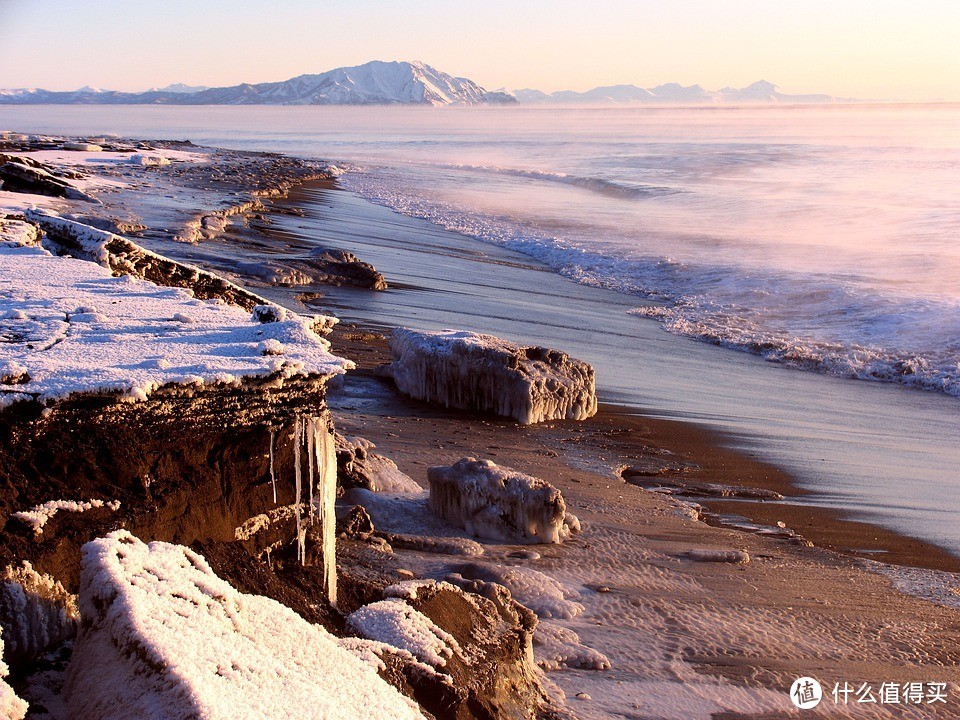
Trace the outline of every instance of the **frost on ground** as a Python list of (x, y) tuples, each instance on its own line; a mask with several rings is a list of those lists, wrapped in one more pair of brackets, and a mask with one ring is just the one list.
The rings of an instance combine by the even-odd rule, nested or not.
[(393, 360), (382, 372), (392, 377), (400, 391), (412, 397), (454, 408), (488, 411), (528, 424), (555, 419), (584, 420), (597, 412), (594, 369), (587, 363), (574, 359), (559, 351), (538, 347), (523, 347), (493, 336), (453, 330), (430, 332), (399, 328), (393, 332), (390, 342)]
[(560, 491), (544, 480), (523, 474), (510, 468), (499, 466), (489, 460), (465, 458), (449, 467), (432, 467), (427, 471), (430, 485), (430, 508), (437, 515), (461, 527), (474, 536), (507, 542), (530, 543), (559, 543), (580, 529), (578, 518), (566, 512), (566, 506)]
[[(116, 392), (134, 400), (143, 400), (156, 388), (171, 383), (200, 386), (206, 384), (236, 384), (246, 377), (276, 376), (278, 382), (293, 376), (340, 374), (350, 363), (329, 353), (329, 343), (317, 334), (313, 321), (278, 309), (275, 322), (218, 301), (198, 301), (189, 290), (162, 287), (127, 276), (114, 277), (111, 271), (92, 262), (56, 256), (38, 247), (15, 245), (20, 234), (9, 233), (0, 225), (0, 243), (0, 358), (0, 407), (22, 399), (56, 400), (76, 393)], [(283, 354), (264, 354), (259, 347), (270, 339), (283, 347)], [(181, 321), (187, 315), (193, 322)]]
[(336, 720), (423, 718), (420, 712), (393, 687), (383, 681), (372, 667), (341, 646), (336, 638), (319, 626), (308, 623), (290, 609), (268, 598), (242, 594), (216, 576), (203, 558), (186, 548), (160, 542), (145, 544), (122, 530), (88, 544), (83, 549), (80, 602), (83, 619), (64, 689), (70, 716), (98, 720), (141, 717), (228, 719), (279, 717)]
[(120, 508), (120, 501), (105, 501), (97, 499), (92, 499), (86, 502), (82, 501), (52, 500), (48, 501), (29, 510), (14, 513), (10, 516), (31, 526), (36, 537), (42, 536), (46, 523), (50, 520), (59, 512), (68, 512), (79, 513), (96, 508), (107, 507), (115, 512)]
[(394, 597), (366, 605), (347, 616), (347, 627), (349, 631), (368, 639), (382, 642), (410, 653), (419, 660), (435, 668), (443, 667), (455, 652), (460, 652), (459, 645), (454, 637), (439, 627), (429, 618), (399, 598)]

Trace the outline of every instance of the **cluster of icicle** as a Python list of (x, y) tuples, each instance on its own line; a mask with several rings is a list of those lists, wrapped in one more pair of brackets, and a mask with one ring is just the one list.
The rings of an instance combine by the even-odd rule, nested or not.
[[(334, 435), (323, 419), (314, 416), (302, 417), (298, 416), (295, 420), (293, 433), (296, 537), (298, 559), (302, 564), (306, 564), (306, 542), (307, 530), (310, 526), (319, 525), (322, 542), (323, 574), (324, 584), (329, 602), (335, 606), (337, 593), (336, 554), (336, 523), (335, 508), (337, 485), (337, 468)], [(277, 500), (277, 484), (275, 472), (274, 453), (275, 432), (271, 429), (270, 452), (270, 472), (275, 504)], [(307, 503), (307, 516), (303, 517), (303, 503)]]
[(497, 337), (462, 331), (425, 332), (399, 328), (393, 332), (390, 342), (393, 361), (383, 372), (391, 376), (400, 391), (415, 398), (461, 409), (474, 409), (514, 418), (524, 425), (556, 419), (584, 420), (597, 412), (594, 369), (588, 363), (572, 358), (560, 351), (537, 347), (522, 347)]
[(430, 487), (430, 508), (437, 515), (463, 528), (470, 534), (487, 539), (518, 543), (559, 543), (581, 530), (578, 519), (566, 511), (565, 502), (559, 490), (544, 480), (526, 475), (510, 468), (499, 466), (489, 460), (479, 460), (468, 456), (451, 466), (432, 467), (427, 470)]

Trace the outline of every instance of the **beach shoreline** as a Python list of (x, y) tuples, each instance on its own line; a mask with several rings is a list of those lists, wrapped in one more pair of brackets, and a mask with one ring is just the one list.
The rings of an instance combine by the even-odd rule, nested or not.
[[(681, 419), (666, 419), (658, 415), (659, 408), (628, 406), (608, 398), (602, 405), (601, 417), (611, 425), (619, 421), (638, 429), (672, 455), (685, 458), (687, 464), (698, 469), (694, 473), (699, 480), (727, 485), (766, 489), (784, 495), (783, 501), (698, 496), (695, 500), (706, 506), (711, 515), (741, 516), (768, 526), (776, 526), (778, 521), (819, 546), (861, 558), (899, 565), (960, 573), (960, 558), (939, 546), (883, 527), (879, 524), (852, 518), (841, 510), (803, 502), (814, 492), (800, 486), (795, 477), (761, 453), (734, 448), (721, 431)], [(354, 293), (338, 294), (334, 305), (328, 306), (330, 293), (309, 303), (332, 313), (348, 310), (355, 320), (344, 324), (335, 333), (335, 347), (349, 335), (387, 334), (393, 324), (365, 310), (363, 303), (351, 303)], [(343, 193), (334, 179), (309, 181), (293, 186), (288, 194), (271, 202), (267, 212), (276, 207), (282, 215), (294, 210), (300, 212), (313, 201), (310, 191), (318, 189)], [(389, 362), (389, 349), (381, 342), (364, 349), (362, 343), (348, 342), (346, 346), (361, 359), (375, 357), (377, 363)], [(643, 450), (642, 446), (624, 447), (621, 458), (611, 460), (611, 469), (619, 465), (628, 466)], [(269, 226), (257, 230), (281, 242), (289, 239), (286, 233), (278, 234)], [(598, 377), (598, 392), (603, 400), (606, 389), (603, 375)], [(710, 522), (730, 524), (734, 519), (711, 517)], [(570, 350), (557, 343), (558, 350)], [(531, 258), (531, 267), (540, 270)]]
[[(849, 523), (823, 509), (770, 499), (775, 492), (794, 500), (803, 494), (788, 474), (744, 451), (727, 448), (723, 436), (698, 424), (643, 415), (641, 410), (604, 403), (596, 416), (583, 422), (556, 421), (526, 426), (502, 418), (441, 408), (401, 396), (374, 368), (389, 360), (386, 332), (397, 322), (387, 312), (397, 293), (424, 292), (409, 282), (395, 291), (263, 280), (245, 260), (255, 256), (281, 267), (289, 258), (314, 257), (318, 247), (335, 249), (350, 227), (328, 219), (323, 238), (296, 224), (309, 213), (300, 192), (319, 186), (313, 181), (231, 217), (224, 227), (195, 245), (142, 236), (146, 243), (160, 242), (210, 270), (222, 273), (270, 299), (303, 312), (349, 310), (329, 336), (333, 352), (358, 364), (339, 385), (330, 385), (326, 399), (337, 433), (366, 439), (424, 488), (427, 468), (477, 456), (546, 480), (564, 492), (568, 509), (579, 517), (584, 531), (561, 545), (519, 546), (482, 541), (482, 557), (397, 548), (385, 564), (403, 577), (464, 578), (479, 566), (531, 581), (512, 588), (518, 601), (548, 600), (554, 609), (540, 610), (540, 631), (534, 638), (536, 656), (582, 720), (612, 717), (675, 718), (771, 718), (792, 713), (788, 690), (797, 676), (819, 677), (827, 692), (839, 683), (948, 683), (950, 705), (957, 703), (960, 640), (953, 580), (959, 562), (944, 551), (861, 523)], [(671, 497), (637, 486), (679, 481), (692, 487), (753, 488), (768, 492), (764, 499)], [(835, 698), (831, 708), (839, 716), (936, 718), (940, 708), (911, 707), (896, 715), (884, 708), (846, 709)], [(484, 258), (464, 252), (461, 261), (491, 264), (494, 273), (543, 271), (519, 258)], [(765, 526), (746, 532), (733, 521), (706, 523), (700, 503), (715, 514), (737, 512), (759, 518)], [(899, 579), (939, 580), (942, 594), (906, 593)], [(530, 337), (530, 342), (567, 350), (564, 341)], [(907, 576), (875, 559), (902, 563)], [(327, 179), (318, 187), (339, 193)], [(473, 274), (449, 280), (469, 284)]]

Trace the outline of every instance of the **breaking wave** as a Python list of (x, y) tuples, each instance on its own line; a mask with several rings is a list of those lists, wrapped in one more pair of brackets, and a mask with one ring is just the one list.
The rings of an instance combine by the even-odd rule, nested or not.
[[(531, 216), (467, 210), (428, 191), (419, 191), (397, 170), (353, 168), (341, 178), (342, 185), (368, 200), (411, 217), (422, 218), (444, 228), (529, 255), (574, 281), (641, 297), (651, 303), (632, 311), (636, 316), (659, 321), (669, 332), (732, 349), (749, 352), (785, 366), (841, 377), (901, 384), (960, 397), (960, 300), (912, 294), (898, 288), (864, 282), (848, 274), (769, 268), (763, 271), (730, 263), (693, 262), (627, 252), (622, 246), (603, 244), (567, 228), (543, 228)], [(590, 178), (496, 168), (492, 173), (575, 185)], [(490, 167), (447, 165), (448, 170), (489, 172)]]
[(581, 188), (610, 197), (626, 199), (640, 199), (675, 194), (682, 191), (666, 186), (649, 185), (626, 183), (595, 177), (588, 177), (564, 173), (530, 169), (520, 169), (497, 166), (457, 164), (443, 166), (449, 169), (490, 173), (545, 182), (557, 183)]

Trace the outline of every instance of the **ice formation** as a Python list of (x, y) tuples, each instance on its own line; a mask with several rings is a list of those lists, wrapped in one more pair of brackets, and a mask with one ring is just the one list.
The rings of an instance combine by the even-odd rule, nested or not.
[(86, 502), (80, 501), (53, 500), (34, 507), (30, 510), (13, 513), (11, 516), (31, 526), (36, 537), (43, 536), (43, 530), (46, 524), (50, 520), (59, 512), (68, 512), (79, 513), (96, 508), (106, 507), (115, 512), (120, 508), (120, 501), (105, 501), (97, 499), (92, 499)]
[(393, 332), (390, 342), (393, 362), (382, 371), (391, 376), (400, 391), (415, 398), (455, 408), (487, 411), (528, 424), (555, 419), (584, 420), (597, 412), (594, 368), (559, 351), (540, 347), (523, 347), (493, 336), (453, 330), (430, 332), (399, 328)]
[(20, 567), (8, 566), (0, 583), (0, 615), (6, 640), (6, 658), (20, 660), (36, 658), (74, 635), (79, 618), (76, 597), (66, 591), (61, 584), (49, 575), (39, 573), (25, 560)]
[(742, 550), (702, 549), (694, 549), (687, 552), (687, 556), (691, 559), (702, 562), (711, 562), (741, 564), (745, 564), (750, 561), (750, 557), (748, 553)]
[[(302, 449), (306, 452), (308, 508), (307, 524), (320, 524), (321, 529), (324, 585), (329, 602), (335, 606), (337, 591), (336, 558), (336, 520), (335, 509), (337, 486), (337, 465), (333, 432), (321, 417), (297, 417), (294, 425), (295, 505), (298, 554), (301, 563), (306, 563), (306, 552), (305, 543), (307, 526), (302, 519), (303, 471)], [(318, 498), (314, 499), (316, 482)]]
[[(80, 392), (116, 392), (139, 401), (164, 384), (238, 384), (243, 377), (275, 375), (279, 379), (308, 375), (333, 375), (341, 372), (351, 364), (330, 354), (329, 343), (315, 332), (314, 320), (284, 312), (276, 322), (260, 322), (239, 307), (196, 299), (188, 289), (167, 288), (129, 277), (114, 277), (110, 270), (91, 262), (56, 256), (38, 247), (15, 244), (25, 234), (8, 230), (10, 223), (3, 223), (0, 232), (0, 304), (0, 332), (10, 340), (0, 344), (0, 407), (22, 399), (56, 400)], [(258, 350), (259, 343), (273, 338), (285, 348), (282, 356), (262, 355)], [(179, 314), (187, 314), (195, 322), (185, 323), (171, 320)]]
[(367, 639), (378, 641), (409, 652), (419, 660), (435, 668), (443, 667), (455, 652), (460, 652), (459, 645), (454, 637), (439, 627), (429, 618), (399, 598), (393, 597), (361, 607), (347, 617), (347, 629)]
[(428, 478), (430, 486), (430, 508), (437, 515), (463, 528), (470, 534), (488, 539), (520, 543), (559, 543), (580, 530), (579, 521), (567, 512), (565, 503), (560, 491), (545, 481), (496, 464), (489, 460), (465, 458), (450, 466), (429, 467)]
[(25, 716), (28, 709), (28, 704), (16, 695), (15, 691), (7, 683), (4, 678), (9, 674), (9, 669), (2, 659), (4, 647), (2, 632), (0, 632), (0, 720), (22, 720)]
[(421, 714), (410, 702), (320, 626), (306, 622), (292, 610), (269, 598), (242, 594), (216, 576), (203, 558), (187, 548), (160, 542), (146, 544), (122, 530), (83, 546), (80, 605), (83, 620), (64, 688), (70, 716), (92, 720), (117, 720), (133, 718), (198, 718), (219, 719), (290, 718), (324, 720), (423, 719)]

